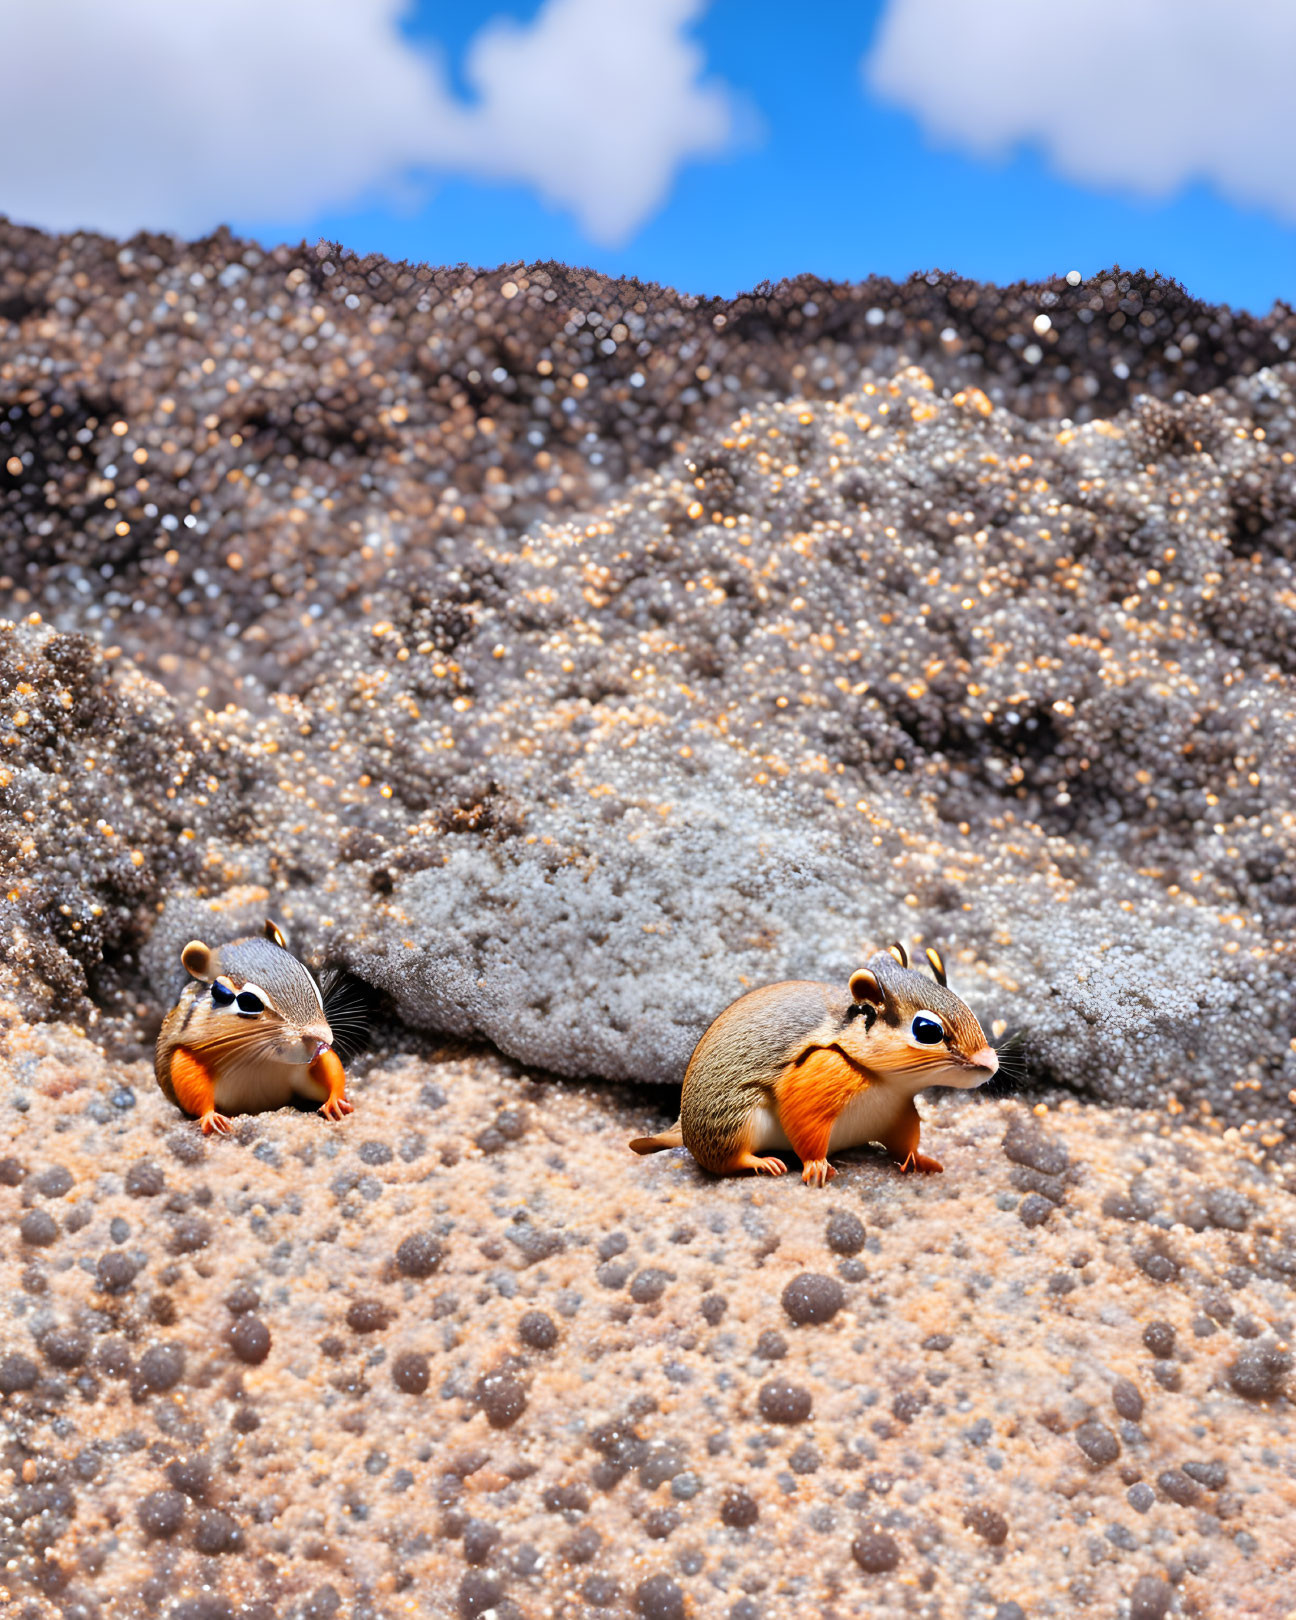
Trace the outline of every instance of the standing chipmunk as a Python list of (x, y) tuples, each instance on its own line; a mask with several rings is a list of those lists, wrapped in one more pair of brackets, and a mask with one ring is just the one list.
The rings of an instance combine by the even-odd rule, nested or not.
[(193, 940), (181, 952), (181, 962), (195, 982), (188, 984), (164, 1020), (156, 1043), (155, 1068), (158, 1085), (170, 1101), (200, 1122), (204, 1135), (230, 1133), (229, 1112), (261, 1112), (284, 1106), (296, 1095), (321, 1103), (320, 1113), (334, 1121), (354, 1111), (345, 1094), (346, 1072), (333, 1046), (334, 1037), (321, 988), (309, 970), (287, 950), (283, 934), (267, 919), (263, 937), (244, 937), (215, 949)]
[(679, 1121), (667, 1131), (628, 1144), (639, 1155), (683, 1145), (705, 1169), (721, 1175), (747, 1169), (781, 1175), (787, 1166), (770, 1151), (789, 1150), (803, 1160), (802, 1181), (821, 1187), (835, 1174), (827, 1153), (871, 1142), (881, 1143), (904, 1171), (941, 1172), (941, 1163), (918, 1152), (920, 1125), (914, 1093), (932, 1084), (971, 1089), (995, 1075), (999, 1062), (974, 1014), (947, 986), (944, 962), (933, 948), (925, 951), (934, 979), (910, 969), (905, 947), (894, 943), (851, 977), (848, 996), (831, 984), (794, 980), (751, 991), (732, 1003), (711, 1024), (696, 1045), (684, 1077)]

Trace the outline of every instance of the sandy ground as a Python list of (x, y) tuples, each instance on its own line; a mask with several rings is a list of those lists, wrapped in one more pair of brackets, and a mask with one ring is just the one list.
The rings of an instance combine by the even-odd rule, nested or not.
[(1236, 1136), (1068, 1100), (930, 1098), (923, 1146), (945, 1161), (943, 1176), (904, 1179), (875, 1152), (847, 1155), (832, 1185), (705, 1178), (682, 1152), (635, 1160), (626, 1136), (663, 1118), (660, 1095), (537, 1078), (480, 1049), (376, 1054), (357, 1069), (354, 1116), (338, 1127), (291, 1110), (241, 1121), (235, 1139), (207, 1143), (164, 1102), (144, 1063), (112, 1065), (73, 1031), (12, 1025), (2, 1071), (8, 1157), (0, 1168), (0, 1377), (7, 1434), (2, 1576), (13, 1613), (26, 1616), (638, 1616), (995, 1616), (1296, 1615), (1296, 1425), (1287, 1395), (1296, 1283), (1296, 1197)]

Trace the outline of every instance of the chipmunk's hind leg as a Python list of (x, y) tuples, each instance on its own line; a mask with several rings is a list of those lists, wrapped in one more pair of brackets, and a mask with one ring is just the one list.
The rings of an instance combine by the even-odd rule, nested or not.
[(628, 1146), (636, 1154), (645, 1155), (664, 1150), (683, 1146), (682, 1130), (678, 1120), (671, 1128), (654, 1136), (641, 1137), (631, 1141)]
[(750, 1113), (737, 1138), (727, 1150), (714, 1155), (714, 1162), (708, 1160), (707, 1167), (717, 1174), (733, 1174), (749, 1170), (755, 1173), (779, 1177), (787, 1172), (787, 1166), (782, 1158), (757, 1151), (757, 1144), (763, 1141), (765, 1120), (764, 1111), (756, 1106)]
[(744, 1147), (720, 1173), (727, 1174), (745, 1170), (779, 1176), (786, 1173), (788, 1166), (782, 1159), (772, 1155), (757, 1155), (750, 1150)]
[(230, 1120), (216, 1110), (216, 1080), (208, 1066), (190, 1049), (178, 1046), (170, 1057), (170, 1080), (177, 1102), (184, 1112), (198, 1119), (204, 1135), (232, 1133)]
[[(696, 1144), (690, 1149), (703, 1168), (717, 1175), (732, 1174), (747, 1170), (774, 1175), (784, 1174), (787, 1167), (781, 1159), (754, 1153), (751, 1146), (753, 1133), (750, 1121), (730, 1145), (711, 1141)], [(654, 1136), (635, 1139), (628, 1144), (633, 1152), (644, 1155), (684, 1145), (681, 1122), (677, 1121), (671, 1128)]]

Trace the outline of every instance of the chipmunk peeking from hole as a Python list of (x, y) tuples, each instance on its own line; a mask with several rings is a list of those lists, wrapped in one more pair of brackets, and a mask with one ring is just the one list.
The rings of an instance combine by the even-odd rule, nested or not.
[(297, 1097), (318, 1103), (325, 1118), (336, 1121), (354, 1110), (345, 1095), (346, 1076), (336, 1045), (362, 1045), (363, 1023), (357, 998), (343, 976), (321, 983), (287, 948), (283, 934), (267, 919), (263, 937), (244, 937), (214, 949), (197, 940), (185, 945), (180, 958), (192, 979), (162, 1023), (155, 1052), (155, 1071), (160, 1088), (170, 1101), (199, 1121), (204, 1135), (230, 1133), (230, 1113), (257, 1112), (282, 1107)]
[(973, 1012), (947, 987), (945, 967), (937, 950), (925, 951), (932, 977), (911, 969), (905, 947), (894, 943), (851, 977), (848, 994), (831, 985), (810, 981), (789, 981), (751, 991), (723, 1010), (697, 1042), (684, 1077), (679, 1120), (669, 1130), (628, 1144), (639, 1155), (684, 1145), (703, 1168), (721, 1175), (748, 1169), (780, 1176), (788, 1168), (774, 1153), (790, 1151), (802, 1160), (802, 1181), (822, 1187), (835, 1173), (827, 1154), (877, 1141), (905, 1171), (941, 1172), (941, 1163), (918, 1152), (920, 1121), (913, 1095), (929, 1085), (975, 1088), (997, 1073), (998, 1060)]

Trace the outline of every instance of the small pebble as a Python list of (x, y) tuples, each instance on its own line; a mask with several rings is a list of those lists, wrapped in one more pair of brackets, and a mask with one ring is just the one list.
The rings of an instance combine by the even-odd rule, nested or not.
[(1169, 1611), (1173, 1598), (1173, 1588), (1164, 1580), (1154, 1575), (1143, 1575), (1135, 1582), (1131, 1591), (1129, 1612), (1130, 1620), (1163, 1620)]
[(758, 1409), (767, 1422), (789, 1425), (804, 1422), (810, 1417), (812, 1410), (812, 1398), (809, 1391), (784, 1379), (777, 1379), (762, 1385), (758, 1394)]
[(518, 1335), (522, 1342), (530, 1348), (538, 1350), (550, 1350), (557, 1344), (559, 1337), (557, 1325), (547, 1313), (537, 1310), (526, 1312), (518, 1323)]
[(746, 1529), (755, 1524), (759, 1516), (759, 1508), (755, 1499), (745, 1490), (739, 1487), (733, 1487), (726, 1492), (720, 1501), (719, 1515), (722, 1522), (731, 1529)]
[(1228, 1381), (1234, 1391), (1247, 1400), (1266, 1401), (1275, 1399), (1283, 1392), (1292, 1364), (1291, 1354), (1270, 1345), (1255, 1344), (1245, 1348), (1227, 1370)]
[(1162, 1471), (1157, 1477), (1157, 1486), (1168, 1499), (1180, 1506), (1189, 1506), (1198, 1500), (1201, 1494), (1200, 1486), (1184, 1472), (1178, 1468)]
[(473, 1620), (477, 1617), (497, 1609), (503, 1596), (503, 1583), (493, 1571), (470, 1568), (459, 1583), (457, 1598), (458, 1612), (462, 1620)]
[(900, 1548), (892, 1536), (881, 1530), (870, 1530), (857, 1535), (851, 1543), (852, 1556), (862, 1571), (872, 1574), (886, 1573), (896, 1568), (900, 1561)]
[(165, 1539), (171, 1537), (179, 1530), (184, 1519), (187, 1506), (186, 1497), (176, 1490), (156, 1490), (146, 1495), (139, 1503), (136, 1510), (137, 1519), (146, 1536), (152, 1539)]
[(398, 1390), (408, 1394), (421, 1394), (427, 1389), (430, 1378), (429, 1358), (416, 1352), (405, 1352), (394, 1358), (391, 1371), (392, 1380)]
[(496, 1525), (479, 1518), (470, 1518), (463, 1529), (463, 1550), (465, 1561), (471, 1565), (485, 1565), (490, 1558), (492, 1551), (500, 1540), (500, 1531)]
[(984, 1504), (973, 1504), (966, 1509), (963, 1515), (963, 1523), (989, 1545), (997, 1547), (1003, 1545), (1007, 1538), (1009, 1530), (1008, 1521), (1002, 1514)]
[(1119, 1378), (1114, 1381), (1112, 1388), (1113, 1405), (1121, 1417), (1132, 1422), (1138, 1422), (1143, 1415), (1144, 1405), (1143, 1399), (1136, 1386), (1129, 1379)]
[(633, 1597), (633, 1609), (639, 1620), (685, 1620), (686, 1612), (684, 1592), (672, 1578), (664, 1574), (658, 1574), (641, 1581), (635, 1589)]
[(211, 1480), (211, 1467), (206, 1457), (197, 1456), (184, 1459), (178, 1459), (169, 1464), (166, 1471), (168, 1481), (172, 1487), (194, 1501), (204, 1501), (210, 1488)]
[(1075, 1442), (1093, 1467), (1102, 1467), (1115, 1461), (1120, 1455), (1120, 1444), (1115, 1434), (1110, 1428), (1096, 1420), (1090, 1420), (1078, 1426), (1074, 1433)]
[(266, 1360), (270, 1352), (272, 1340), (268, 1326), (261, 1318), (250, 1313), (238, 1315), (228, 1331), (228, 1341), (239, 1361), (249, 1365), (258, 1365)]
[(181, 1381), (185, 1366), (185, 1353), (181, 1346), (174, 1344), (160, 1344), (147, 1349), (136, 1364), (132, 1378), (132, 1397), (138, 1401), (152, 1394), (171, 1390)]
[(47, 1247), (55, 1242), (59, 1233), (58, 1225), (52, 1216), (44, 1210), (33, 1209), (27, 1212), (22, 1218), (19, 1224), (19, 1236), (24, 1244), (32, 1248)]
[(363, 1335), (381, 1331), (389, 1325), (392, 1314), (381, 1301), (373, 1299), (360, 1299), (352, 1302), (347, 1309), (346, 1318), (347, 1325), (353, 1332)]
[(833, 1212), (827, 1223), (825, 1235), (828, 1248), (837, 1254), (848, 1257), (857, 1254), (864, 1246), (867, 1235), (863, 1222), (852, 1212), (841, 1209)]
[(831, 1320), (845, 1304), (845, 1293), (836, 1278), (820, 1274), (802, 1273), (788, 1281), (782, 1293), (782, 1305), (789, 1318), (798, 1325), (822, 1324)]
[(1055, 1206), (1052, 1201), (1035, 1192), (1031, 1192), (1024, 1197), (1018, 1207), (1018, 1217), (1026, 1227), (1036, 1227), (1047, 1221), (1054, 1211)]
[(630, 1297), (637, 1303), (642, 1304), (655, 1302), (661, 1297), (671, 1280), (671, 1274), (658, 1268), (648, 1268), (637, 1273), (630, 1284)]
[(163, 1191), (165, 1184), (164, 1171), (155, 1163), (148, 1160), (139, 1160), (131, 1165), (125, 1176), (125, 1190), (129, 1196), (138, 1198), (155, 1197)]
[(569, 1563), (581, 1565), (591, 1562), (601, 1550), (603, 1545), (603, 1536), (593, 1525), (584, 1525), (561, 1546), (561, 1555)]
[(433, 1233), (422, 1232), (407, 1236), (399, 1245), (395, 1253), (396, 1267), (402, 1275), (415, 1279), (424, 1279), (435, 1273), (443, 1261), (445, 1252), (444, 1245)]
[(39, 1377), (39, 1368), (31, 1359), (19, 1353), (9, 1353), (0, 1358), (0, 1395), (10, 1395), (27, 1391), (34, 1387)]
[(505, 1429), (516, 1423), (526, 1409), (528, 1396), (525, 1386), (513, 1375), (505, 1370), (483, 1374), (477, 1381), (475, 1388), (476, 1399), (492, 1428)]
[(207, 1555), (216, 1555), (237, 1550), (241, 1547), (243, 1539), (242, 1533), (236, 1521), (227, 1513), (218, 1509), (204, 1509), (198, 1514), (193, 1535), (193, 1543), (196, 1550)]
[(42, 1353), (51, 1364), (61, 1369), (70, 1369), (83, 1364), (89, 1352), (90, 1342), (89, 1335), (80, 1330), (69, 1328), (60, 1330), (52, 1330), (43, 1336), (39, 1343)]
[(99, 1287), (108, 1294), (120, 1294), (131, 1286), (139, 1269), (136, 1261), (126, 1254), (118, 1251), (110, 1251), (100, 1257), (96, 1264), (96, 1273)]

